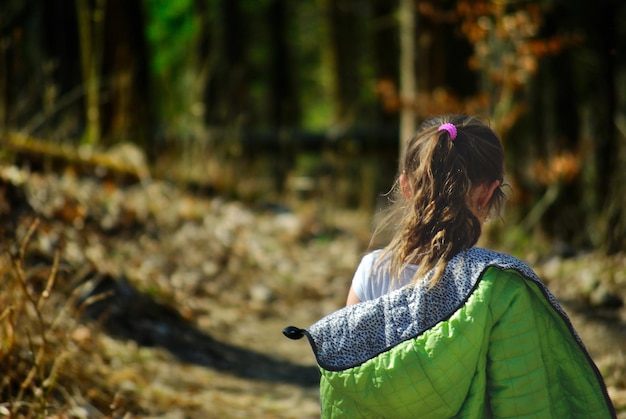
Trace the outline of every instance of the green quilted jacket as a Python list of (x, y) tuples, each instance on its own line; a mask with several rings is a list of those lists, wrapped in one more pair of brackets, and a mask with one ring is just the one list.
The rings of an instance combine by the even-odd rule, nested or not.
[(344, 308), (326, 317), (307, 329), (288, 328), (286, 334), (293, 338), (306, 335), (313, 349), (321, 371), (320, 394), (324, 418), (578, 418), (610, 418), (616, 415), (599, 372), (567, 317), (553, 296), (527, 265), (514, 257), (476, 248), (459, 253), (449, 264), (441, 280), (432, 290), (425, 286), (405, 287), (380, 298)]

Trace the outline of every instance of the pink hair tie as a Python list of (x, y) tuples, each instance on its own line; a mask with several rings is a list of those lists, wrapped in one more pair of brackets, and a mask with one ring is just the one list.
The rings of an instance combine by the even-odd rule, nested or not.
[(448, 132), (450, 136), (451, 141), (453, 141), (457, 136), (457, 129), (454, 124), (450, 123), (444, 123), (438, 128), (438, 132), (444, 130)]

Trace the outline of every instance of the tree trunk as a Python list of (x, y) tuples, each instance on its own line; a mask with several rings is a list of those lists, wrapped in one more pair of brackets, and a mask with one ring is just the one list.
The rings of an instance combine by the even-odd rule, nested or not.
[[(626, 179), (624, 167), (625, 159), (624, 132), (618, 132), (619, 123), (623, 121), (618, 107), (617, 58), (618, 44), (616, 28), (618, 27), (618, 8), (615, 0), (607, 0), (599, 3), (595, 24), (600, 38), (598, 52), (598, 59), (602, 61), (599, 82), (603, 82), (606, 103), (605, 138), (599, 141), (597, 156), (597, 164), (599, 168), (604, 168), (604, 176), (600, 176), (598, 186), (606, 219), (606, 230), (604, 236), (604, 244), (608, 253), (614, 253), (624, 249), (626, 242), (626, 191), (625, 183)], [(622, 141), (618, 139), (621, 135)]]
[(295, 88), (289, 48), (287, 26), (287, 8), (290, 3), (285, 0), (272, 0), (267, 11), (270, 35), (269, 46), (271, 52), (269, 67), (270, 86), (269, 91), (269, 118), (271, 130), (278, 135), (279, 151), (276, 162), (272, 167), (272, 174), (274, 189), (280, 194), (284, 191), (285, 181), (295, 158), (293, 139), (287, 136), (288, 129), (296, 125), (299, 118), (299, 110)]
[(416, 125), (415, 102), (417, 90), (415, 70), (416, 52), (416, 44), (415, 40), (416, 28), (416, 21), (415, 0), (400, 0), (399, 12), (400, 26), (399, 24), (400, 38), (400, 96), (401, 100), (400, 141), (400, 151), (403, 152), (405, 145), (416, 130)]
[(293, 62), (290, 58), (290, 53), (288, 45), (287, 20), (287, 8), (289, 3), (284, 0), (272, 0), (268, 9), (268, 20), (270, 31), (269, 47), (271, 52), (269, 65), (270, 71), (270, 86), (269, 95), (270, 111), (269, 120), (274, 128), (278, 129), (297, 123), (299, 112), (293, 77), (293, 71), (291, 67)]
[(101, 135), (100, 98), (101, 72), (103, 49), (103, 36), (106, 0), (98, 0), (92, 5), (89, 0), (76, 0), (76, 4), (79, 30), (83, 80), (86, 92), (85, 106), (86, 120), (86, 128), (82, 142), (89, 145), (94, 145), (99, 142)]
[(324, 8), (329, 24), (329, 36), (327, 45), (330, 51), (330, 65), (333, 76), (333, 94), (335, 106), (334, 123), (340, 127), (345, 128), (355, 121), (361, 83), (359, 74), (360, 56), (360, 50), (359, 33), (356, 12), (359, 6), (355, 0), (324, 0)]
[[(375, 22), (371, 36), (373, 48), (373, 62), (375, 74), (375, 80), (379, 88), (387, 88), (391, 90), (387, 93), (395, 96), (399, 80), (399, 48), (397, 22), (396, 16), (398, 9), (397, 1), (381, 0), (375, 0), (373, 3), (373, 21)], [(398, 121), (397, 109), (394, 103), (388, 103), (388, 109), (385, 109), (385, 104), (381, 103), (377, 113), (378, 120), (385, 124), (392, 124), (397, 127)]]
[(0, 37), (0, 135), (4, 135), (7, 128), (8, 118), (9, 96), (7, 87), (8, 85), (8, 42), (2, 37)]
[(145, 41), (145, 31), (142, 6), (140, 0), (108, 0), (106, 7), (106, 23), (104, 51), (104, 75), (109, 82), (110, 100), (101, 108), (102, 130), (113, 143), (131, 141), (146, 146), (145, 140), (150, 103), (147, 99), (148, 89), (147, 47)]
[(210, 59), (211, 65), (205, 97), (205, 101), (209, 105), (207, 116), (207, 122), (211, 125), (232, 126), (233, 122), (245, 119), (249, 107), (247, 71), (245, 50), (247, 34), (247, 28), (242, 19), (239, 0), (220, 0), (216, 14), (220, 17), (212, 22), (214, 26), (212, 30)]
[(580, 71), (589, 80), (594, 80), (587, 85), (575, 85), (585, 95), (579, 100), (583, 103), (585, 131), (583, 133), (585, 163), (582, 168), (583, 172), (583, 196), (589, 220), (596, 221), (585, 225), (594, 245), (603, 247), (608, 253), (614, 253), (626, 247), (626, 177), (624, 168), (626, 161), (623, 125), (624, 96), (619, 89), (618, 77), (621, 71), (623, 77), (625, 69), (623, 61), (619, 62), (619, 52), (623, 46), (624, 38), (618, 38), (619, 9), (616, 2), (612, 0), (600, 1), (595, 8), (581, 8), (577, 10), (586, 38), (584, 48), (580, 54), (587, 54), (584, 61), (586, 65)]

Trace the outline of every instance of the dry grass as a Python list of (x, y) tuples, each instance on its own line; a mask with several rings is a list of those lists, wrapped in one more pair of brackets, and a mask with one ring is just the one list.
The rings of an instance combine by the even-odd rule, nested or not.
[[(110, 337), (104, 319), (87, 321), (87, 313), (96, 303), (107, 299), (109, 295), (104, 293), (86, 297), (97, 285), (85, 280), (85, 275), (63, 263), (64, 248), (56, 249), (53, 257), (41, 253), (40, 246), (47, 236), (49, 225), (29, 216), (21, 219), (14, 232), (4, 233), (0, 259), (0, 270), (3, 286), (0, 290), (0, 372), (0, 416), (15, 418), (144, 418), (148, 417), (213, 418), (243, 417), (312, 418), (318, 416), (317, 387), (310, 385), (302, 385), (299, 380), (289, 378), (309, 369), (286, 361), (282, 362), (255, 350), (219, 343), (199, 332), (193, 333), (190, 325), (179, 330), (169, 339), (198, 336), (190, 345), (211, 359), (211, 349), (216, 351), (215, 365), (210, 362), (200, 365), (183, 361), (163, 347), (142, 346), (132, 339)], [(286, 322), (285, 318), (277, 318), (263, 329), (265, 334), (275, 332), (279, 335)], [(254, 365), (255, 373), (246, 368), (247, 363)], [(309, 349), (302, 344), (299, 351), (308, 353)], [(293, 342), (285, 340), (285, 346), (294, 347)]]
[(68, 295), (63, 293), (72, 278), (60, 267), (58, 251), (52, 263), (39, 261), (29, 253), (29, 243), (36, 241), (39, 223), (36, 218), (19, 237), (4, 237), (0, 265), (3, 286), (0, 292), (0, 307), (4, 308), (0, 316), (0, 373), (3, 377), (0, 383), (0, 414), (12, 417), (54, 417), (62, 412), (70, 417), (99, 417), (103, 411), (115, 415), (115, 395), (109, 390), (106, 360), (97, 355), (99, 351), (96, 327), (90, 329), (78, 321), (81, 308), (77, 303), (78, 288)]

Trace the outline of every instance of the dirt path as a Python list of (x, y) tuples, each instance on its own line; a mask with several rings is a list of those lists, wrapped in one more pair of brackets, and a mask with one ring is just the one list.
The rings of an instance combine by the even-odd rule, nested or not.
[[(256, 308), (243, 309), (249, 302), (242, 300), (232, 306), (215, 307), (210, 313), (220, 313), (221, 319), (205, 323), (221, 327), (209, 326), (203, 330), (163, 318), (158, 319), (158, 323), (147, 327), (138, 334), (143, 336), (158, 335), (154, 330), (159, 329), (165, 338), (159, 342), (157, 337), (149, 338), (158, 348), (141, 347), (131, 342), (108, 338), (108, 345), (122, 357), (140, 358), (142, 362), (134, 362), (130, 358), (119, 362), (137, 369), (131, 375), (149, 377), (148, 384), (140, 393), (132, 395), (153, 408), (151, 417), (196, 418), (319, 418), (317, 379), (318, 374), (312, 353), (306, 340), (292, 341), (283, 337), (281, 331), (286, 325), (308, 326), (325, 314), (341, 306), (343, 298), (340, 287), (336, 287), (334, 292), (322, 298), (317, 294), (307, 297), (306, 293), (275, 301), (263, 309)], [(601, 371), (606, 378), (610, 394), (621, 411), (620, 418), (626, 417), (626, 386), (624, 380), (626, 368), (626, 328), (621, 318), (623, 311), (617, 308), (591, 308), (581, 300), (581, 290), (555, 279), (550, 279), (551, 287), (563, 304)], [(209, 298), (198, 303), (202, 305), (221, 304)], [(563, 261), (565, 268), (576, 261)], [(577, 263), (587, 264), (583, 258)], [(161, 406), (161, 410), (154, 409), (155, 405)]]
[[(88, 383), (75, 382), (76, 396), (70, 397), (75, 417), (166, 418), (319, 418), (317, 368), (307, 340), (290, 341), (281, 334), (287, 325), (305, 327), (343, 305), (350, 280), (365, 247), (369, 218), (357, 213), (330, 213), (314, 208), (295, 213), (279, 207), (250, 208), (240, 203), (189, 195), (164, 182), (123, 187), (94, 179), (12, 172), (9, 176), (19, 176), (19, 183), (0, 171), (5, 181), (6, 212), (5, 225), (14, 222), (16, 238), (24, 233), (19, 214), (35, 215), (43, 219), (30, 251), (35, 262), (50, 266), (55, 250), (62, 247), (65, 281), (58, 286), (86, 286), (83, 297), (107, 295), (84, 310), (85, 322), (69, 334), (75, 344), (86, 346), (94, 375), (106, 377), (102, 396)], [(626, 267), (623, 258), (603, 259), (594, 254), (538, 266), (540, 274), (563, 303), (605, 377), (616, 404), (626, 413), (626, 309), (608, 303), (626, 300)], [(109, 412), (89, 407), (98, 398)], [(71, 365), (76, 376), (88, 365)], [(588, 297), (603, 287), (607, 290), (597, 298)]]
[[(291, 341), (281, 335), (282, 327), (291, 324), (306, 326), (318, 319), (322, 313), (336, 305), (336, 299), (320, 308), (320, 302), (303, 300), (294, 307), (281, 307), (273, 313), (261, 316), (243, 313), (219, 333), (179, 328), (168, 336), (168, 340), (185, 341), (182, 345), (169, 345), (169, 349), (140, 347), (130, 341), (124, 341), (107, 338), (109, 347), (126, 359), (119, 363), (137, 369), (130, 375), (148, 377), (146, 387), (132, 397), (138, 397), (144, 406), (161, 406), (151, 412), (152, 417), (177, 418), (319, 418), (317, 379), (319, 375), (307, 340)], [(568, 304), (566, 308), (597, 364), (607, 379), (611, 396), (622, 411), (620, 418), (625, 418), (626, 392), (623, 385), (625, 361), (626, 336), (624, 325), (604, 318), (595, 318)], [(138, 357), (142, 362), (132, 360)]]

